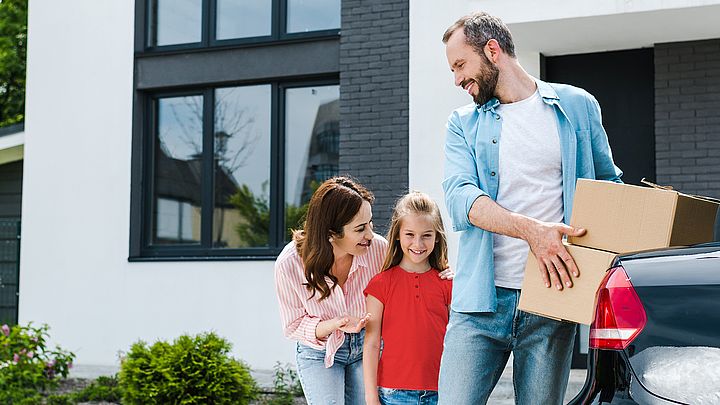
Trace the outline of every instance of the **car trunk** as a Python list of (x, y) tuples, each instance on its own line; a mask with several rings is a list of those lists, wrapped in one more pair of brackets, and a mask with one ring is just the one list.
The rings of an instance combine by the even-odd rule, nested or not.
[(683, 403), (720, 403), (720, 246), (686, 249), (678, 256), (679, 251), (671, 250), (622, 258), (621, 263), (631, 280), (646, 312), (647, 322), (642, 332), (625, 350), (638, 383), (659, 397)]

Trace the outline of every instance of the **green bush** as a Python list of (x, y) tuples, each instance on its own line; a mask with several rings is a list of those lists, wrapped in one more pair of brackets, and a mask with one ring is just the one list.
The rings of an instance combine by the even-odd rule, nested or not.
[(46, 347), (48, 335), (48, 326), (33, 327), (31, 323), (26, 326), (15, 325), (11, 328), (3, 324), (0, 330), (0, 403), (7, 404), (33, 404), (40, 403), (42, 397), (41, 393), (47, 390), (58, 386), (60, 378), (66, 378), (72, 365), (74, 354), (57, 347), (53, 350)]
[(122, 399), (124, 404), (246, 404), (257, 397), (258, 389), (245, 364), (228, 356), (231, 346), (229, 342), (213, 333), (205, 333), (194, 336), (182, 335), (171, 344), (160, 340), (151, 346), (141, 341), (133, 344), (127, 356), (122, 360), (119, 378), (119, 383), (124, 392)]
[(289, 365), (284, 366), (279, 362), (277, 362), (274, 367), (274, 372), (273, 391), (271, 396), (263, 402), (266, 405), (293, 405), (295, 397), (303, 396), (303, 391), (296, 371)]

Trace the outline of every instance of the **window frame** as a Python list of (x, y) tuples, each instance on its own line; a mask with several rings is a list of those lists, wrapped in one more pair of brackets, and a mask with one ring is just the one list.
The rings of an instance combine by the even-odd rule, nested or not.
[(217, 39), (216, 35), (217, 19), (217, 0), (201, 0), (201, 42), (186, 43), (155, 46), (150, 43), (152, 37), (151, 32), (153, 28), (153, 14), (151, 9), (156, 0), (138, 0), (144, 3), (140, 8), (142, 12), (142, 29), (140, 34), (142, 39), (141, 48), (143, 52), (152, 53), (158, 53), (200, 50), (210, 48), (216, 48), (246, 46), (254, 46), (287, 42), (299, 41), (336, 36), (341, 32), (339, 28), (305, 32), (287, 33), (287, 0), (272, 0), (271, 11), (271, 26), (270, 35), (240, 38)]
[[(190, 86), (186, 88), (143, 92), (141, 109), (143, 118), (141, 141), (141, 163), (141, 186), (133, 189), (139, 199), (139, 221), (131, 221), (131, 240), (129, 261), (227, 260), (274, 260), (285, 245), (285, 186), (286, 102), (285, 93), (286, 89), (322, 86), (339, 86), (339, 74), (320, 77), (269, 80), (218, 84), (209, 86)], [(270, 126), (270, 173), (268, 193), (270, 214), (269, 246), (248, 248), (213, 248), (212, 243), (214, 204), (214, 115), (215, 90), (219, 89), (254, 85), (271, 85)], [(158, 124), (157, 104), (161, 98), (203, 96), (203, 133), (202, 172), (200, 244), (152, 245), (154, 227), (153, 220), (155, 199), (155, 153)]]

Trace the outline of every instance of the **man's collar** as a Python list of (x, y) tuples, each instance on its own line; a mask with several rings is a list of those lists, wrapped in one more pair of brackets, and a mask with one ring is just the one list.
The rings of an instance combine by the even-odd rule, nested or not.
[[(551, 103), (556, 100), (559, 100), (559, 97), (553, 87), (547, 83), (536, 78), (536, 82), (540, 96), (542, 97), (543, 101), (547, 103)], [(478, 105), (477, 108), (482, 110), (484, 112), (495, 109), (500, 103), (496, 97), (492, 97), (489, 101), (482, 105)]]

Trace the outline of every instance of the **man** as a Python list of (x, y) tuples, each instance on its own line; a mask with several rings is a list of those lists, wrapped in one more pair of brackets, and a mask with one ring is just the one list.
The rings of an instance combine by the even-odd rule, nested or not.
[(561, 242), (564, 235), (581, 235), (586, 231), (567, 226), (577, 178), (591, 178), (620, 181), (621, 171), (614, 165), (606, 134), (602, 126), (599, 105), (589, 93), (573, 86), (546, 83), (531, 77), (517, 62), (511, 33), (501, 20), (486, 13), (475, 13), (461, 18), (445, 32), (446, 55), (456, 83), (472, 96), (474, 103), (456, 110), (450, 116), (447, 128), (444, 192), (454, 231), (462, 231), (451, 309), (440, 373), (439, 402), (448, 405), (486, 403), (512, 351), (516, 404), (561, 404), (566, 388), (576, 325), (521, 312), (517, 308), (529, 248), (536, 257), (546, 288), (572, 288), (572, 278), (579, 276), (577, 266)]

